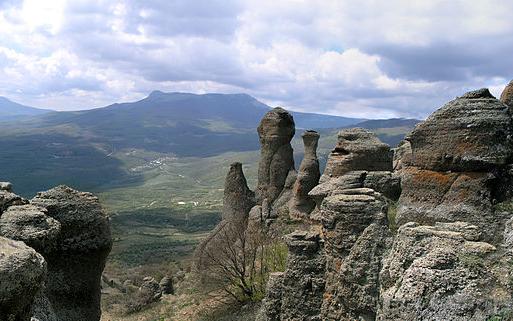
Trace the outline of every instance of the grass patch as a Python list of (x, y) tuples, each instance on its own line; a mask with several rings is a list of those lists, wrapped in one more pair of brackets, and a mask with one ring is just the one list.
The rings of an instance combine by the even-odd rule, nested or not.
[(389, 227), (389, 228), (394, 234), (396, 233), (398, 228), (396, 220), (397, 212), (397, 206), (398, 206), (397, 202), (389, 202), (387, 212), (387, 216)]

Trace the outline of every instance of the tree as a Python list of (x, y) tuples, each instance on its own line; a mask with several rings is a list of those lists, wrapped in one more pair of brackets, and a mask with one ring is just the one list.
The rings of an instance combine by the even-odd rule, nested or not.
[(287, 253), (286, 245), (277, 238), (270, 237), (259, 224), (247, 224), (247, 220), (225, 220), (219, 224), (208, 239), (199, 247), (198, 271), (201, 275), (202, 283), (208, 291), (222, 290), (238, 302), (257, 301), (261, 300), (265, 293), (265, 289), (269, 274), (276, 271), (284, 271)]

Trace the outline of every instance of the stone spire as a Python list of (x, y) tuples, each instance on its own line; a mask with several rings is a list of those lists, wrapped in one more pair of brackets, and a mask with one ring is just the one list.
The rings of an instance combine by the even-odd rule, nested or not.
[(223, 202), (223, 211), (222, 216), (223, 220), (238, 219), (246, 219), (251, 208), (255, 205), (254, 196), (254, 192), (251, 191), (247, 185), (247, 182), (242, 169), (242, 163), (236, 162), (231, 164), (225, 182)]
[(258, 131), (261, 147), (261, 154), (258, 173), (258, 184), (256, 192), (257, 201), (260, 203), (267, 198), (270, 203), (277, 199), (281, 192), (285, 184), (287, 176), (290, 170), (294, 168), (293, 150), (290, 143), (295, 133), (295, 125), (292, 115), (282, 108), (278, 107), (265, 114), (258, 127)]
[(315, 201), (307, 194), (319, 183), (320, 175), (319, 163), (316, 152), (320, 135), (315, 131), (308, 130), (304, 132), (302, 136), (304, 145), (304, 157), (301, 163), (298, 175), (293, 188), (293, 196), (289, 204), (289, 215), (294, 218), (301, 218), (308, 215), (315, 207)]

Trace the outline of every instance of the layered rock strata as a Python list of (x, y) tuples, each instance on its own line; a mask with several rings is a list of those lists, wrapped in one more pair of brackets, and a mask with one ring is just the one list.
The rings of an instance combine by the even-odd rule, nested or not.
[(329, 179), (344, 175), (348, 172), (357, 170), (380, 171), (391, 171), (393, 154), (388, 145), (380, 141), (373, 133), (361, 128), (344, 129), (338, 133), (338, 142), (334, 149), (329, 155), (326, 167), (320, 181), (324, 182)]

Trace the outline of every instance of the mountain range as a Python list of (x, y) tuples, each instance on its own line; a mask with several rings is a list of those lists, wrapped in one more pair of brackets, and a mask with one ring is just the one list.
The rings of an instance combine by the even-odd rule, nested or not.
[[(134, 102), (113, 104), (105, 107), (79, 111), (58, 112), (38, 109), (14, 103), (4, 98), (0, 100), (0, 119), (1, 123), (0, 138), (0, 179), (14, 182), (20, 194), (29, 195), (53, 185), (64, 183), (80, 188), (95, 191), (107, 189), (114, 185), (133, 186), (144, 183), (148, 178), (134, 172), (132, 166), (145, 166), (157, 159), (191, 159), (189, 163), (213, 157), (218, 158), (227, 153), (240, 153), (256, 151), (260, 147), (256, 130), (261, 117), (272, 108), (245, 94), (214, 94), (166, 93), (154, 90), (147, 98)], [(299, 132), (303, 129), (318, 129), (321, 133), (320, 151), (328, 152), (332, 148), (338, 128), (357, 126), (373, 128), (385, 142), (395, 145), (417, 121), (409, 119), (369, 120), (308, 113), (292, 112)], [(223, 177), (225, 173), (219, 172), (216, 177)], [(297, 149), (301, 150), (301, 144), (298, 140)]]

